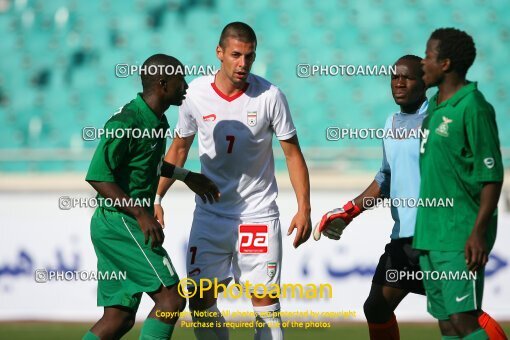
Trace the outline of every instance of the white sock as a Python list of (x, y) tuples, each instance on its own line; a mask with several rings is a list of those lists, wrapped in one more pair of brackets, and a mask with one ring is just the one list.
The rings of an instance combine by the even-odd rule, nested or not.
[[(216, 303), (205, 311), (210, 312), (215, 312), (217, 316), (215, 317), (199, 317), (194, 315), (194, 311), (191, 311), (193, 322), (210, 323), (210, 322), (214, 323), (214, 327), (210, 328), (195, 327), (194, 332), (196, 339), (201, 340), (229, 340), (229, 333), (228, 328), (224, 326), (226, 321), (225, 319), (219, 310)], [(219, 327), (216, 325), (220, 325)]]
[[(255, 333), (254, 340), (283, 340), (283, 331), (281, 318), (280, 313), (280, 303), (276, 303), (268, 306), (254, 306), (254, 311), (256, 315), (256, 320)], [(262, 327), (260, 327), (260, 323), (263, 323)]]

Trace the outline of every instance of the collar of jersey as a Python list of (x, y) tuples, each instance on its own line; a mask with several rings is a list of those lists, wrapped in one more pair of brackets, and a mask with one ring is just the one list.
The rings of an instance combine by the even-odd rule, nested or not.
[(138, 94), (135, 100), (135, 103), (139, 110), (142, 116), (144, 121), (151, 127), (155, 127), (159, 126), (161, 122), (157, 117), (157, 116), (150, 108), (143, 99), (141, 93), (138, 93)]
[(427, 112), (429, 102), (426, 98), (425, 100), (422, 104), (418, 110), (413, 113), (409, 113), (403, 112), (401, 111), (397, 113), (403, 115), (415, 114), (419, 114), (417, 115), (424, 114)]
[[(477, 88), (477, 82), (468, 82), (468, 83), (458, 90), (452, 97), (438, 105), (436, 104), (436, 108), (437, 108), (448, 105), (455, 106), (468, 94), (476, 90)], [(431, 100), (434, 103), (437, 103), (438, 91)]]
[(245, 93), (249, 86), (249, 83), (247, 82), (246, 81), (245, 85), (242, 90), (234, 94), (235, 95), (228, 96), (221, 91), (216, 85), (215, 83), (216, 75), (214, 77), (213, 83), (212, 81), (211, 85), (213, 89), (220, 97), (229, 102), (231, 102), (236, 99), (243, 95)]

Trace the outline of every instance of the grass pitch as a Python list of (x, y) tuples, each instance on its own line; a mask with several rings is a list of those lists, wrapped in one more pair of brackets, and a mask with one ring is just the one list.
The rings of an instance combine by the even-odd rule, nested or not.
[[(0, 339), (40, 340), (69, 339), (80, 339), (87, 331), (93, 323), (38, 322), (4, 322), (0, 324)], [(329, 329), (317, 329), (289, 328), (285, 329), (285, 338), (288, 340), (297, 339), (301, 340), (352, 339), (368, 339), (368, 332), (366, 323), (351, 323), (333, 324)], [(436, 339), (440, 339), (440, 334), (436, 323), (399, 323), (401, 339), (423, 340)], [(239, 329), (230, 331), (230, 340), (253, 339), (253, 329)], [(189, 328), (183, 328), (177, 327), (174, 332), (173, 339), (194, 340), (193, 330)], [(138, 322), (135, 326), (123, 339), (132, 340), (138, 339), (142, 324)], [(510, 335), (510, 322), (501, 323), (506, 333)]]

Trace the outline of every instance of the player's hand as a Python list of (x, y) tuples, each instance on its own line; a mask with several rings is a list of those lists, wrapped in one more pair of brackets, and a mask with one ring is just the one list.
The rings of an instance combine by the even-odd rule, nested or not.
[(309, 239), (311, 232), (311, 223), (310, 212), (305, 212), (299, 211), (294, 217), (291, 222), (290, 226), (288, 230), (287, 236), (291, 235), (294, 229), (297, 229), (296, 235), (294, 240), (293, 245), (296, 248), (303, 243), (304, 243)]
[(162, 228), (159, 222), (152, 216), (149, 213), (145, 212), (141, 214), (141, 215), (137, 217), (137, 221), (141, 229), (145, 236), (145, 244), (148, 244), (149, 238), (152, 240), (151, 244), (151, 248), (158, 247), (156, 246), (161, 246), (164, 240), (164, 234)]
[(219, 190), (215, 184), (209, 178), (202, 174), (193, 172), (190, 172), (187, 176), (184, 182), (187, 186), (201, 198), (204, 203), (211, 203), (218, 202), (220, 198), (220, 194)]
[(351, 222), (353, 218), (349, 214), (345, 212), (343, 208), (338, 208), (330, 211), (323, 215), (320, 222), (316, 223), (313, 233), (313, 237), (317, 242), (320, 238), (322, 233), (327, 237), (334, 240), (339, 240), (343, 232), (347, 225)]
[(160, 224), (163, 229), (165, 228), (164, 221), (164, 211), (161, 205), (162, 204), (156, 204), (155, 202), (154, 207), (154, 217)]
[(470, 271), (474, 272), (486, 265), (488, 261), (488, 252), (487, 243), (484, 235), (473, 231), (467, 241), (465, 247), (465, 254), (466, 262), (467, 266)]
[(339, 240), (343, 231), (350, 222), (357, 216), (362, 213), (362, 210), (356, 205), (354, 200), (348, 202), (341, 208), (334, 209), (328, 212), (324, 215), (319, 223), (317, 223), (314, 229), (314, 238), (316, 241), (320, 239), (322, 233), (323, 234), (330, 239)]

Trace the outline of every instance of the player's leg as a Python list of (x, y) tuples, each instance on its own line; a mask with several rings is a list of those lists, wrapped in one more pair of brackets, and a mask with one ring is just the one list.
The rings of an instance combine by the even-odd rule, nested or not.
[(485, 330), (488, 335), (490, 340), (509, 340), (499, 323), (495, 320), (488, 314), (481, 309), (478, 315), (478, 321), (481, 327)]
[[(229, 283), (233, 249), (231, 244), (232, 236), (232, 230), (235, 220), (225, 218), (196, 209), (190, 234), (187, 257), (187, 267), (188, 277), (196, 281), (198, 287), (201, 280), (211, 280), (218, 279), (219, 283)], [(211, 322), (221, 326), (212, 328), (206, 327), (194, 327), (195, 337), (200, 340), (215, 339), (229, 339), (229, 333), (223, 316), (217, 306), (217, 298), (213, 289), (202, 291), (203, 296), (199, 298), (198, 294), (190, 298), (189, 305), (193, 322), (206, 324)], [(204, 317), (203, 311), (207, 312)]]
[(119, 339), (131, 329), (135, 322), (135, 316), (136, 314), (134, 310), (121, 306), (113, 306), (109, 307), (105, 307), (103, 315), (83, 338), (84, 339)]
[(252, 297), (252, 304), (256, 316), (255, 333), (254, 340), (283, 340), (283, 333), (282, 322), (280, 312), (281, 312), (279, 300), (267, 297), (265, 298), (258, 298)]
[(481, 307), (483, 293), (484, 275), (484, 270), (482, 269), (476, 272), (476, 278), (469, 277), (470, 273), (466, 265), (464, 251), (451, 251), (447, 252), (431, 251), (430, 254), (431, 260), (437, 264), (436, 267), (439, 272), (450, 273), (461, 276), (460, 279), (443, 280), (442, 285), (442, 293), (445, 306), (450, 321), (456, 331), (458, 336), (469, 339), (488, 339), (487, 333), (479, 325), (478, 318)]
[(381, 339), (400, 339), (398, 324), (395, 316), (394, 311), (398, 305), (408, 293), (408, 292), (402, 289), (380, 285), (373, 283), (368, 297), (364, 304), (364, 312), (367, 319), (369, 329), (370, 339), (374, 340)]
[[(114, 280), (98, 280), (98, 305), (106, 307), (104, 319), (108, 321), (100, 323), (101, 329), (116, 329), (117, 325), (127, 323), (124, 314), (109, 308), (121, 306), (131, 310), (133, 315), (135, 314), (140, 302), (142, 293), (157, 291), (161, 285), (169, 287), (176, 284), (179, 280), (177, 276), (166, 251), (161, 247), (151, 248), (150, 242), (146, 245), (144, 241), (145, 237), (136, 220), (124, 214), (98, 209), (92, 218), (91, 233), (94, 248), (98, 258), (98, 272), (108, 272), (125, 273), (125, 278)], [(115, 318), (119, 318), (118, 322), (110, 321)]]
[[(124, 280), (99, 280), (97, 292), (97, 304), (104, 307), (104, 312), (102, 316), (84, 337), (84, 339), (107, 338), (118, 339), (132, 328), (135, 321), (135, 317), (142, 293), (135, 294), (124, 299), (121, 297), (124, 293)], [(91, 220), (91, 237), (97, 258), (97, 271), (100, 273), (114, 273), (125, 272), (125, 268), (122, 264), (120, 267), (111, 259), (118, 255), (107, 246), (110, 239), (115, 234), (122, 230), (119, 221), (111, 218), (108, 213), (101, 209), (97, 209), (94, 214)]]
[[(477, 313), (479, 326), (484, 329), (488, 336), (490, 340), (509, 340), (500, 325), (489, 315), (483, 311), (480, 311)], [(439, 326), (442, 334), (458, 334), (454, 327), (450, 320), (439, 320)], [(460, 339), (460, 337), (456, 335), (448, 337), (442, 337), (448, 339)]]
[[(216, 326), (212, 328), (208, 327), (195, 327), (194, 330), (195, 337), (199, 340), (206, 340), (210, 339), (227, 340), (229, 339), (229, 332), (226, 326), (226, 321), (217, 305), (217, 298), (213, 290), (203, 291), (203, 297), (194, 296), (190, 298), (190, 302), (189, 302), (192, 319), (195, 322), (206, 324), (212, 323)], [(228, 286), (228, 285), (232, 278), (228, 276), (225, 280), (218, 280), (218, 284)], [(221, 289), (217, 291), (221, 294)], [(201, 279), (196, 279), (197, 281), (205, 279)], [(205, 311), (208, 313), (201, 314)]]
[(420, 270), (419, 263), (419, 252), (412, 248), (412, 237), (395, 239), (386, 245), (385, 250), (378, 263), (374, 276), (370, 293), (364, 305), (364, 310), (368, 323), (371, 339), (399, 339), (399, 334), (398, 324), (395, 316), (394, 311), (408, 293), (425, 294), (422, 281), (416, 279), (416, 274)]
[[(271, 288), (273, 284), (280, 285), (280, 280), (282, 257), (282, 242), (280, 221), (276, 219), (262, 223), (246, 223), (238, 226), (237, 233), (238, 237), (235, 243), (236, 251), (233, 260), (233, 270), (236, 281), (247, 287), (248, 282), (252, 288), (256, 285), (264, 285)], [(257, 297), (251, 291), (253, 308), (256, 316), (255, 323), (255, 340), (278, 340), (283, 339), (283, 330), (280, 312), (280, 306), (279, 299), (267, 296), (263, 297), (264, 289), (257, 289)], [(248, 233), (253, 233), (253, 237), (244, 237)], [(254, 241), (249, 245), (249, 240)], [(255, 242), (256, 238), (261, 242)]]
[[(133, 279), (126, 281), (125, 287), (131, 291), (136, 291), (147, 292), (156, 304), (145, 321), (141, 331), (140, 339), (169, 339), (173, 331), (174, 325), (185, 306), (185, 299), (178, 294), (177, 286), (179, 279), (168, 254), (163, 247), (159, 247), (151, 248), (149, 240), (147, 246), (144, 241), (144, 236), (135, 220), (131, 220), (122, 216), (122, 221), (124, 225), (125, 235), (129, 235), (129, 242), (123, 242), (130, 244), (132, 254), (128, 255), (122, 254), (130, 262), (126, 267), (127, 274)], [(110, 244), (111, 249), (116, 246)], [(165, 314), (159, 314), (163, 312), (168, 312)], [(170, 317), (165, 317), (165, 315), (170, 315)], [(126, 252), (123, 248), (122, 252)]]
[(488, 339), (487, 333), (480, 326), (478, 322), (478, 311), (474, 310), (473, 311), (463, 312), (450, 315), (450, 321), (459, 336), (460, 336), (464, 339)]
[(144, 323), (141, 333), (140, 339), (146, 338), (151, 340), (162, 339), (169, 339), (172, 335), (175, 324), (179, 317), (180, 312), (184, 310), (187, 301), (178, 293), (178, 284), (175, 284), (169, 287), (164, 287), (162, 286), (156, 291), (147, 294), (151, 297), (155, 304)]
[[(439, 280), (432, 280), (430, 276), (424, 276), (423, 283), (426, 292), (427, 302), (427, 310), (434, 318), (438, 320), (438, 324), (442, 335), (442, 339), (456, 339), (458, 335), (456, 330), (451, 323), (445, 305), (442, 292), (443, 288), (442, 286), (443, 282)], [(420, 267), (425, 272), (432, 272), (438, 270), (437, 265), (431, 258), (429, 250), (421, 254), (419, 258)]]

